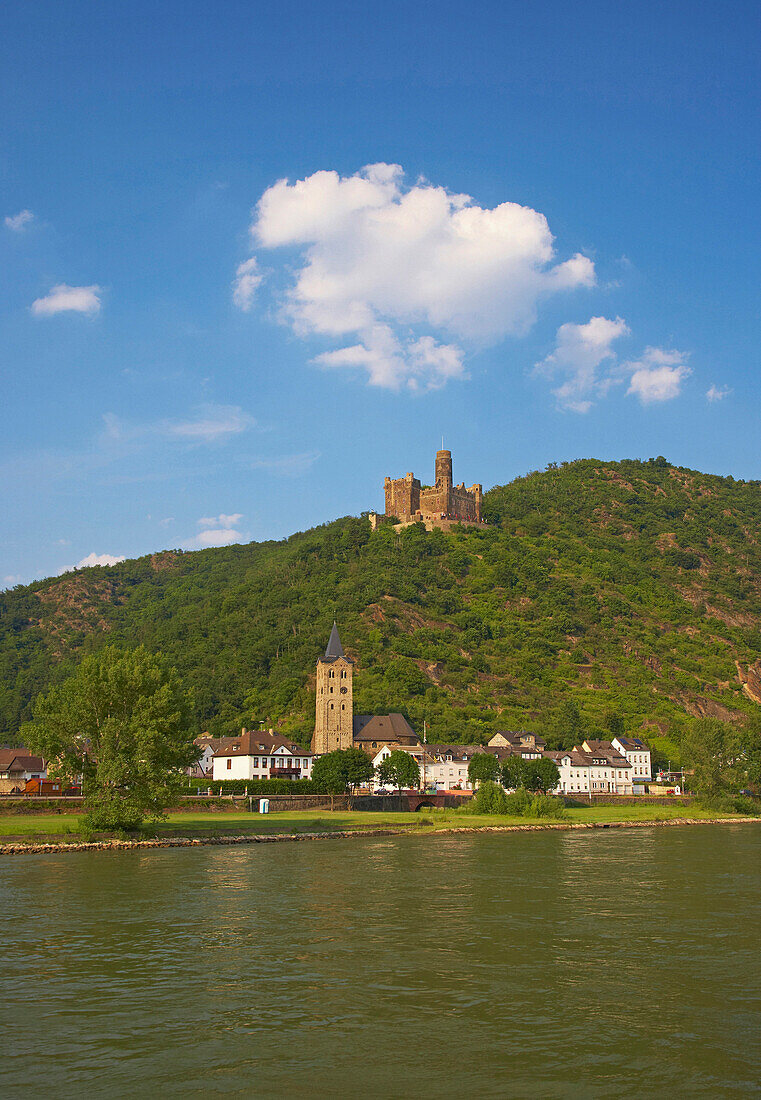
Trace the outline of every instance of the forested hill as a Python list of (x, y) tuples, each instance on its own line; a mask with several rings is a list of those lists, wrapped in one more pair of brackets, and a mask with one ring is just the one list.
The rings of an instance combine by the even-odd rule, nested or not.
[(356, 660), (355, 705), (357, 712), (402, 710), (420, 730), (425, 717), (433, 740), (482, 740), (495, 728), (532, 728), (560, 743), (597, 731), (645, 729), (664, 751), (677, 755), (680, 732), (691, 716), (710, 715), (742, 722), (761, 699), (761, 685), (752, 667), (761, 655), (761, 486), (676, 468), (658, 460), (611, 463), (582, 460), (530, 474), (485, 494), (484, 509), (490, 528), (427, 533), (418, 525), (397, 533), (388, 525), (372, 534), (366, 518), (344, 518), (285, 540), (187, 553), (168, 551), (106, 568), (90, 568), (0, 594), (0, 740), (14, 741), (35, 693), (69, 673), (82, 655), (108, 642), (160, 650), (177, 666), (194, 692), (198, 728), (220, 733), (263, 720), (307, 740), (313, 724), (314, 666), (336, 617), (347, 652)]

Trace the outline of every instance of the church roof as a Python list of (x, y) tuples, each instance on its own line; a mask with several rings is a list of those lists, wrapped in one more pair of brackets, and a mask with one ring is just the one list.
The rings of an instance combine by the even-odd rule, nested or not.
[(352, 660), (345, 655), (340, 638), (336, 622), (334, 621), (324, 656), (321, 660), (325, 662), (330, 662), (339, 658), (343, 659), (350, 662)]
[(355, 715), (353, 719), (353, 738), (354, 742), (390, 741), (397, 742), (401, 744), (414, 745), (420, 744), (420, 738), (400, 712), (386, 715)]

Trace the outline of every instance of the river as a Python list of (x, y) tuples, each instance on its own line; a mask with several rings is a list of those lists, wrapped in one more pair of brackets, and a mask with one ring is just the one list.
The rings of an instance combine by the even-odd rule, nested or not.
[(57, 1097), (181, 1097), (235, 1094), (296, 1097), (712, 1097), (761, 1095), (761, 825), (727, 825), (583, 832), (389, 838), (5, 858), (0, 865), (0, 911), (3, 915), (1, 1092), (4, 1098), (46, 1092)]

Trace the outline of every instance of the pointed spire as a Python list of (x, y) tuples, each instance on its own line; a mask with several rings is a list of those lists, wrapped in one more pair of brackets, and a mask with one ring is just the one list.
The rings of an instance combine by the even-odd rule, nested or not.
[(329, 640), (325, 654), (325, 658), (335, 658), (344, 656), (344, 651), (340, 639), (336, 622), (334, 620)]

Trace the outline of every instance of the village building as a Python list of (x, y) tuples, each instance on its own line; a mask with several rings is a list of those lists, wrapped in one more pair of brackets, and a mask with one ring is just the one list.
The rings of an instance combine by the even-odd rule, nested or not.
[(647, 784), (652, 781), (652, 766), (650, 749), (640, 738), (632, 737), (617, 736), (612, 741), (612, 746), (625, 756), (632, 766), (631, 778), (635, 793), (645, 793)]
[(234, 780), (249, 780), (279, 778), (288, 779), (310, 778), (312, 768), (312, 753), (289, 739), (269, 731), (249, 731), (243, 728), (239, 737), (225, 739), (212, 757), (212, 777), (213, 781)]
[(508, 748), (513, 755), (519, 755), (525, 759), (538, 759), (543, 755), (546, 743), (543, 739), (527, 731), (497, 731), (488, 742), (489, 748)]
[(315, 729), (311, 744), (315, 757), (338, 749), (361, 748), (374, 758), (381, 748), (398, 749), (416, 749), (422, 744), (419, 737), (401, 713), (381, 715), (353, 715), (353, 682), (354, 662), (344, 652), (337, 626), (334, 621), (325, 654), (317, 660)]
[(186, 770), (186, 774), (194, 778), (211, 778), (213, 773), (213, 756), (225, 743), (227, 739), (223, 738), (213, 737), (207, 733), (205, 733), (194, 739), (194, 744), (198, 749), (200, 753), (198, 761)]
[(468, 766), (473, 756), (486, 751), (479, 745), (443, 744), (427, 744), (424, 763), (424, 775), (421, 767), (421, 783), (427, 787), (434, 787), (438, 790), (471, 790), (472, 786), (468, 779)]
[(2, 748), (0, 752), (0, 794), (11, 794), (24, 793), (28, 781), (46, 779), (47, 775), (47, 768), (43, 758), (31, 753), (27, 748)]
[[(430, 530), (434, 528), (447, 529), (455, 524), (484, 525), (481, 513), (483, 495), (482, 484), (475, 484), (468, 488), (462, 483), (455, 486), (453, 479), (451, 450), (441, 450), (436, 453), (435, 468), (435, 483), (431, 486), (422, 486), (420, 480), (408, 472), (403, 479), (386, 477), (384, 487), (385, 515), (395, 517), (400, 525), (422, 522)], [(373, 526), (377, 526), (378, 517), (371, 514), (370, 519)]]

